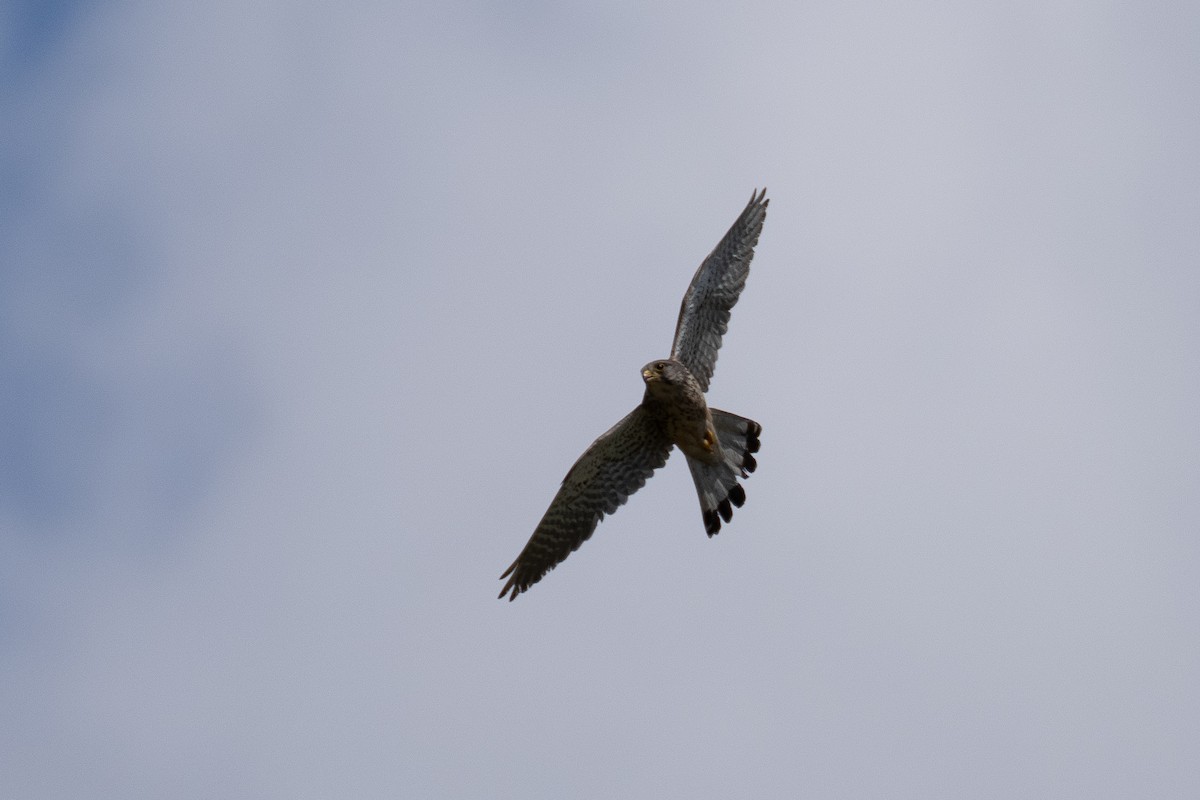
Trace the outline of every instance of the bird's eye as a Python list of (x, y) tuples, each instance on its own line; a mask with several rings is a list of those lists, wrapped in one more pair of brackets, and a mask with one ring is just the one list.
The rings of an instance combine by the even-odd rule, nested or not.
[(661, 371), (661, 370), (665, 368), (665, 364), (662, 362), (658, 362), (655, 366), (656, 369)]

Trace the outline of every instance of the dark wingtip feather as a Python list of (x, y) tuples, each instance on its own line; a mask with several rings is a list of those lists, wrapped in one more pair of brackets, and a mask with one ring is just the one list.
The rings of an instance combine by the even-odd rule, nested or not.
[(747, 428), (746, 437), (747, 441), (746, 446), (746, 450), (751, 453), (758, 452), (760, 448), (760, 441), (759, 437), (762, 431), (762, 426), (754, 422), (750, 422)]
[(729, 499), (735, 507), (740, 507), (744, 504), (746, 497), (743, 487), (739, 484), (735, 484), (729, 492)]
[(703, 516), (706, 532), (710, 537), (718, 533), (721, 527), (721, 520), (716, 510), (709, 510), (703, 512)]
[(727, 497), (718, 504), (718, 510), (722, 519), (726, 522), (730, 521), (733, 513), (729, 498)]
[(504, 599), (507, 593), (510, 602), (514, 600), (524, 589), (518, 585), (517, 585), (515, 577), (514, 577), (505, 585), (498, 597), (498, 599)]

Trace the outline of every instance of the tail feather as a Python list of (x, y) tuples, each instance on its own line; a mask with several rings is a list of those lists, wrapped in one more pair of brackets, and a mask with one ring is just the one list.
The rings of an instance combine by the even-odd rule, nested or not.
[(734, 507), (741, 507), (745, 501), (745, 492), (738, 479), (748, 477), (758, 465), (753, 454), (759, 450), (761, 426), (752, 420), (715, 409), (710, 410), (723, 458), (714, 464), (708, 464), (688, 457), (687, 461), (697, 490), (706, 531), (710, 537), (719, 532), (722, 520), (730, 522)]

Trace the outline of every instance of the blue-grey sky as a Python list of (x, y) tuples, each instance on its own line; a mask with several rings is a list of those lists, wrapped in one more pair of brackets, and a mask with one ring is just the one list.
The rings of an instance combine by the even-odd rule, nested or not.
[[(1009, 4), (397, 4), (331, 8), (291, 4), (8, 4), (0, 10), (0, 776), (0, 796), (18, 798), (445, 797), (1194, 798), (1200, 789), (1200, 67), (1197, 5), (1037, 2)], [(722, 350), (709, 401), (764, 424), (760, 466), (731, 525), (707, 540), (688, 471), (674, 458), (576, 553), (516, 603), (498, 602), (499, 574), (519, 552), (574, 458), (641, 398), (640, 365), (668, 352), (679, 301), (696, 266), (760, 185), (773, 200), (751, 275)]]

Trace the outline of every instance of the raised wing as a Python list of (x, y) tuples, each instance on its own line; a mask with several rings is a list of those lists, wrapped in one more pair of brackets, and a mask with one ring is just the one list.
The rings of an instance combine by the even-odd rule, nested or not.
[(654, 418), (643, 406), (639, 406), (594, 442), (569, 470), (551, 504), (518, 558), (499, 578), (509, 578), (499, 597), (509, 594), (510, 600), (527, 590), (589, 538), (604, 515), (613, 513), (636, 491), (642, 487), (655, 470), (666, 463), (671, 447), (662, 422)]
[(671, 357), (687, 366), (706, 393), (713, 373), (722, 339), (727, 330), (731, 311), (744, 287), (750, 264), (765, 219), (768, 202), (764, 188), (761, 193), (753, 194), (744, 210), (717, 246), (704, 260), (695, 274), (682, 302), (673, 344)]

